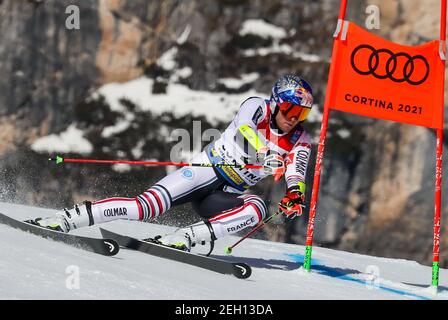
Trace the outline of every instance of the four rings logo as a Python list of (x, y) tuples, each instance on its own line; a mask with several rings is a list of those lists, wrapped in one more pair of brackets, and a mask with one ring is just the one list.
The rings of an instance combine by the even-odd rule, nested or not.
[(400, 83), (405, 81), (412, 85), (419, 85), (426, 81), (428, 77), (430, 69), (428, 61), (421, 55), (412, 56), (404, 52), (395, 53), (388, 49), (378, 49), (366, 44), (362, 44), (355, 48), (351, 55), (351, 66), (358, 74), (365, 75), (372, 75), (379, 79), (387, 79)]

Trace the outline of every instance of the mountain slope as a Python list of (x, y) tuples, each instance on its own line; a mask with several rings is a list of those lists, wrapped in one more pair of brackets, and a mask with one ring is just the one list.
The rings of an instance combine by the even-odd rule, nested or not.
[[(245, 262), (252, 266), (254, 274), (247, 280), (241, 280), (229, 275), (223, 275), (191, 266), (123, 249), (115, 257), (107, 257), (88, 252), (22, 232), (0, 224), (0, 250), (2, 257), (0, 268), (0, 299), (134, 299), (159, 300), (236, 299), (265, 300), (288, 299), (297, 300), (312, 299), (448, 299), (448, 270), (441, 269), (441, 292), (435, 297), (428, 288), (431, 276), (431, 268), (412, 261), (374, 257), (315, 247), (313, 272), (308, 273), (298, 267), (304, 250), (302, 246), (249, 239), (234, 249), (234, 256), (224, 256), (223, 247), (234, 242), (236, 237), (218, 241), (214, 254), (221, 258)], [(129, 221), (116, 221), (102, 226), (107, 229), (138, 237), (144, 237), (172, 230), (172, 227)], [(54, 210), (4, 203), (0, 203), (0, 211), (18, 219), (50, 215)], [(83, 235), (100, 236), (97, 226), (75, 231)]]

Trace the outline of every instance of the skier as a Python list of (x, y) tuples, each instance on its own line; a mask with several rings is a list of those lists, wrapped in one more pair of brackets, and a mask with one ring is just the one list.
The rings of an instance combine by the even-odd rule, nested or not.
[(241, 165), (251, 163), (263, 165), (263, 169), (256, 169), (225, 167), (184, 167), (166, 176), (136, 198), (124, 198), (116, 197), (93, 202), (87, 201), (70, 209), (65, 209), (51, 217), (34, 219), (34, 224), (64, 232), (79, 228), (120, 219), (147, 221), (158, 217), (174, 206), (190, 202), (201, 217), (202, 221), (168, 234), (155, 237), (162, 244), (188, 251), (196, 244), (204, 244), (256, 225), (264, 219), (267, 213), (266, 205), (259, 196), (243, 193), (249, 188), (267, 176), (272, 174), (277, 182), (285, 174), (287, 188), (286, 193), (277, 206), (289, 219), (301, 215), (305, 197), (305, 176), (311, 149), (309, 134), (305, 132), (301, 123), (306, 120), (313, 104), (312, 87), (302, 78), (292, 75), (286, 75), (275, 81), (269, 101), (259, 97), (250, 97), (241, 104), (240, 109), (233, 120), (218, 140), (205, 147), (203, 151), (191, 160), (197, 163), (224, 163)]

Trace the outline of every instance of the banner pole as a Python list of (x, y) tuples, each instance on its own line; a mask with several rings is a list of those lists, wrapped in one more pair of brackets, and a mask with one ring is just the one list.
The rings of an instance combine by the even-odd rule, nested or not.
[(445, 41), (446, 39), (446, 16), (447, 4), (447, 0), (441, 0), (441, 9), (440, 28), (440, 39), (441, 41)]
[[(441, 129), (437, 129), (436, 156), (435, 190), (435, 202), (434, 225), (433, 248), (432, 280), (433, 293), (437, 294), (439, 282), (439, 263), (440, 259), (439, 255), (440, 249), (441, 214), (442, 178), (442, 167), (443, 145), (443, 128)], [(442, 49), (445, 53), (446, 29), (446, 20), (447, 0), (441, 0), (440, 30), (440, 40), (443, 45)], [(445, 70), (445, 60), (443, 60), (443, 65)], [(441, 107), (444, 108), (444, 102)]]
[[(304, 270), (310, 271), (311, 267), (312, 250), (313, 244), (314, 228), (320, 181), (324, 150), (330, 110), (329, 101), (330, 94), (327, 91), (325, 101), (318, 148), (316, 158), (311, 200), (310, 205), (309, 218), (307, 228), (306, 245), (303, 266)], [(347, 6), (347, 0), (341, 0), (340, 11), (339, 10), (338, 24), (344, 20)], [(327, 85), (327, 90), (331, 90), (333, 86), (332, 81), (333, 83), (334, 66), (331, 62)], [(333, 45), (333, 55), (336, 55), (337, 51)]]
[(340, 9), (338, 19), (344, 20), (345, 18), (347, 4), (347, 0), (341, 0)]
[(439, 260), (440, 242), (441, 220), (441, 197), (442, 175), (442, 164), (443, 142), (443, 130), (438, 128), (437, 133), (436, 165), (435, 190), (435, 203), (434, 226), (433, 251), (432, 283), (432, 286), (435, 293), (437, 293), (439, 281)]
[(307, 227), (307, 231), (305, 253), (303, 266), (308, 272), (311, 267), (311, 260), (313, 243), (314, 229), (315, 220), (316, 214), (316, 209), (317, 205), (321, 173), (321, 167), (323, 160), (323, 155), (325, 146), (326, 134), (328, 126), (329, 112), (329, 108), (327, 104), (325, 104), (322, 122), (318, 148), (316, 157), (316, 161), (313, 182), (312, 193), (310, 205), (309, 218)]

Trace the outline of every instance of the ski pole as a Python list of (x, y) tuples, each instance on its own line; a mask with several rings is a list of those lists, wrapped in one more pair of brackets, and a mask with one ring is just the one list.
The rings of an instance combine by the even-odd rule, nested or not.
[(271, 220), (279, 214), (281, 213), (280, 210), (278, 211), (260, 223), (253, 229), (235, 243), (231, 246), (229, 246), (225, 247), (225, 253), (230, 254), (232, 253), (232, 249), (244, 240), (261, 228), (265, 225)]
[(106, 160), (88, 159), (84, 159), (64, 158), (60, 156), (56, 156), (55, 158), (49, 158), (49, 161), (53, 161), (57, 164), (66, 163), (84, 163), (107, 164), (117, 164), (140, 165), (144, 165), (167, 166), (174, 166), (183, 167), (187, 166), (200, 167), (231, 167), (240, 169), (244, 168), (251, 169), (260, 169), (264, 167), (262, 165), (246, 164), (240, 165), (236, 164), (218, 163), (198, 163), (176, 162), (171, 162), (149, 161), (141, 161), (119, 160)]

